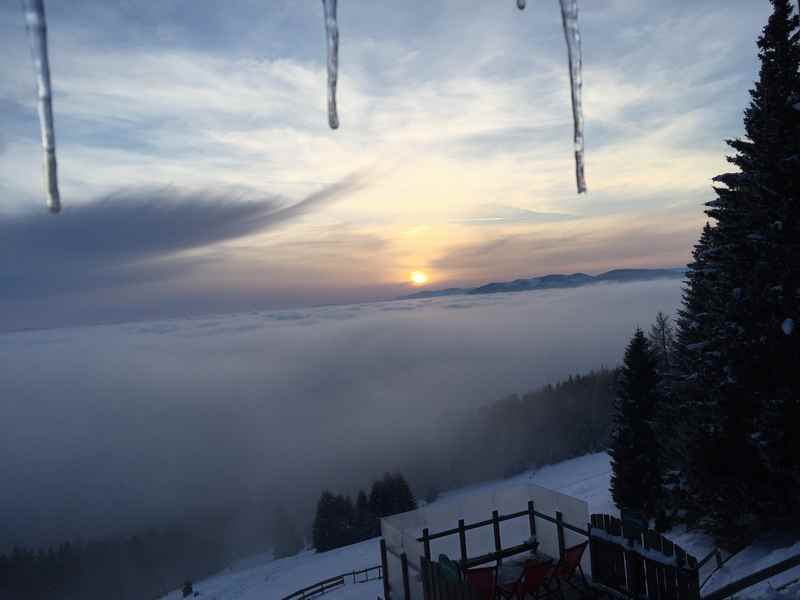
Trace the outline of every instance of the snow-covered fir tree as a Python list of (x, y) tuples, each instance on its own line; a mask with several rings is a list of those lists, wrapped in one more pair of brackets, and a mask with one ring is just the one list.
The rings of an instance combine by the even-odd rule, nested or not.
[(640, 511), (650, 517), (656, 517), (659, 491), (661, 486), (659, 452), (653, 425), (653, 418), (657, 409), (659, 397), (659, 380), (656, 356), (642, 330), (637, 329), (626, 350), (623, 365), (620, 370), (615, 411), (615, 423), (610, 450), (612, 468), (611, 491), (616, 504), (623, 509)]
[(682, 302), (676, 321), (670, 367), (666, 380), (665, 397), (656, 415), (656, 429), (662, 458), (664, 462), (663, 487), (661, 494), (664, 516), (673, 522), (679, 514), (688, 515), (688, 520), (702, 513), (702, 506), (694, 504), (694, 495), (687, 493), (687, 478), (691, 444), (700, 437), (697, 432), (707, 429), (716, 417), (705, 391), (706, 370), (704, 360), (709, 357), (702, 352), (709, 335), (710, 305), (715, 273), (709, 266), (709, 258), (714, 252), (714, 228), (706, 222), (699, 240), (693, 248), (693, 260), (688, 266)]
[(795, 369), (800, 362), (800, 332), (794, 326), (800, 314), (800, 90), (799, 20), (790, 0), (772, 0), (773, 12), (758, 42), (761, 70), (744, 117), (746, 138), (727, 141), (736, 153), (727, 159), (740, 170), (715, 177), (717, 197), (706, 205), (715, 225), (707, 226), (695, 251), (678, 326), (677, 346), (679, 378), (676, 388), (689, 426), (688, 457), (685, 472), (689, 489), (689, 503), (703, 509), (708, 527), (722, 538), (750, 537), (759, 527), (797, 523), (800, 488), (800, 447), (791, 433), (792, 424), (800, 423), (800, 383)]

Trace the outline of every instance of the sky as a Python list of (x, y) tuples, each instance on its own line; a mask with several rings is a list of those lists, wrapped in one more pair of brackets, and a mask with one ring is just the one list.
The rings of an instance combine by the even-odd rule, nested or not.
[(33, 546), (133, 532), (202, 515), (208, 511), (256, 504), (262, 510), (279, 501), (303, 528), (311, 523), (313, 506), (323, 488), (351, 494), (393, 469), (400, 469), (415, 483), (422, 468), (441, 468), (440, 453), (427, 454), (432, 446), (448, 454), (439, 429), (459, 420), (452, 416), (595, 368), (617, 366), (635, 326), (649, 327), (659, 310), (673, 315), (681, 296), (680, 279), (622, 284), (600, 284), (570, 289), (358, 304), (8, 333), (0, 337), (0, 440), (4, 441), (0, 466), (0, 554), (16, 543)]
[(741, 118), (757, 68), (755, 41), (769, 13), (767, 0), (583, 0), (580, 18), (584, 56), (587, 195), (576, 195), (566, 53), (557, 1), (535, 0), (521, 13), (513, 0), (409, 0), (404, 2), (340, 1), (339, 131), (327, 128), (322, 7), (318, 0), (199, 0), (129, 1), (74, 0), (47, 3), (55, 120), (64, 213), (51, 217), (44, 208), (33, 67), (19, 2), (0, 5), (0, 330), (385, 299), (409, 293), (409, 273), (423, 270), (432, 287), (461, 286), (556, 272), (598, 272), (617, 267), (671, 267), (685, 264), (704, 220), (702, 206), (712, 195), (711, 178), (726, 169), (724, 139), (742, 135)]

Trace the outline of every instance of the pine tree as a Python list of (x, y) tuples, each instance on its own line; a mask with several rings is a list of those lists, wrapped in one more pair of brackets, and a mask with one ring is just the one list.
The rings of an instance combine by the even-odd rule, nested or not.
[(356, 541), (354, 522), (354, 509), (352, 501), (348, 498), (340, 495), (334, 495), (327, 490), (322, 493), (317, 505), (315, 517), (312, 528), (312, 535), (315, 548), (318, 552), (322, 552), (350, 544)]
[(715, 282), (715, 272), (709, 264), (715, 253), (714, 244), (714, 228), (707, 222), (704, 227), (700, 238), (693, 251), (693, 262), (689, 263), (686, 277), (687, 281), (683, 291), (682, 306), (678, 311), (673, 352), (673, 367), (679, 378), (687, 380), (696, 375), (702, 347), (709, 336), (710, 304)]
[(643, 331), (638, 327), (625, 352), (624, 363), (619, 376), (617, 400), (615, 408), (615, 426), (610, 451), (612, 461), (611, 493), (618, 507), (623, 509), (640, 511), (649, 517), (656, 516), (659, 492), (661, 485), (659, 454), (652, 422), (658, 403), (658, 383), (657, 360)]
[(800, 47), (797, 30), (800, 23), (790, 0), (772, 0), (773, 12), (758, 42), (761, 71), (744, 118), (746, 138), (727, 141), (736, 154), (727, 159), (740, 170), (715, 177), (717, 198), (707, 204), (707, 214), (717, 223), (701, 237), (702, 268), (691, 272), (679, 325), (678, 346), (684, 386), (680, 393), (694, 427), (688, 442), (686, 473), (692, 503), (708, 513), (707, 526), (723, 539), (741, 531), (747, 536), (759, 527), (797, 522), (797, 498), (800, 493), (800, 454), (787, 427), (799, 414), (800, 386), (794, 371), (800, 360), (800, 334), (794, 327), (800, 313), (800, 176)]
[(357, 496), (355, 507), (355, 521), (359, 540), (365, 540), (380, 535), (380, 526), (379, 521), (372, 512), (369, 505), (369, 501), (365, 492), (361, 489)]
[(652, 325), (648, 336), (648, 340), (650, 344), (657, 361), (657, 366), (660, 373), (665, 376), (670, 372), (672, 367), (673, 349), (674, 343), (673, 328), (669, 317), (659, 310), (656, 316), (656, 322)]
[(679, 514), (683, 514), (686, 521), (693, 522), (703, 511), (703, 500), (689, 489), (691, 447), (699, 441), (716, 418), (714, 407), (707, 394), (709, 376), (706, 366), (710, 355), (703, 352), (710, 334), (710, 309), (715, 286), (716, 272), (709, 264), (715, 255), (715, 229), (707, 222), (693, 251), (693, 261), (689, 263), (683, 292), (682, 307), (678, 310), (670, 371), (667, 388), (667, 398), (661, 403), (657, 418), (657, 433), (664, 467), (662, 497), (666, 517), (672, 520)]
[(401, 473), (397, 473), (393, 478), (393, 499), (394, 503), (393, 510), (397, 513), (413, 510), (417, 508), (417, 503), (415, 498), (408, 483)]

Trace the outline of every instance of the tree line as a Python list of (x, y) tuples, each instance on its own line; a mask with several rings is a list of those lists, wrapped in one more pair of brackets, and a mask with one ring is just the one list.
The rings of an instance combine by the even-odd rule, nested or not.
[(312, 529), (314, 547), (319, 553), (372, 538), (380, 535), (380, 518), (390, 515), (413, 510), (417, 507), (417, 502), (405, 478), (400, 473), (392, 474), (386, 473), (383, 478), (374, 482), (368, 496), (363, 490), (359, 490), (355, 504), (349, 496), (335, 495), (329, 491), (323, 491), (318, 501)]
[(157, 597), (175, 588), (188, 577), (201, 578), (216, 572), (225, 565), (226, 553), (219, 535), (199, 535), (193, 529), (175, 528), (155, 530), (131, 537), (84, 543), (63, 543), (56, 547), (36, 551), (22, 547), (16, 547), (9, 553), (0, 555), (0, 599), (42, 600), (47, 599), (80, 600), (104, 599), (135, 600)]
[(440, 491), (479, 482), (513, 475), (534, 467), (550, 464), (588, 453), (606, 450), (610, 439), (615, 391), (616, 370), (605, 368), (580, 375), (572, 375), (563, 380), (523, 394), (514, 394), (474, 410), (446, 414), (438, 421), (434, 439), (419, 441), (420, 454), (425, 459), (403, 467), (415, 488), (423, 491), (422, 497), (431, 501)]
[(727, 141), (734, 154), (727, 159), (738, 170), (715, 177), (715, 198), (706, 204), (707, 223), (694, 249), (673, 337), (668, 335), (665, 346), (637, 331), (627, 349), (620, 384), (612, 452), (614, 471), (612, 490), (619, 506), (642, 511), (665, 524), (683, 522), (711, 531), (721, 543), (734, 547), (752, 540), (761, 530), (800, 530), (800, 438), (795, 430), (800, 420), (800, 250), (800, 19), (790, 0), (772, 0), (773, 11), (758, 41), (761, 68), (744, 119), (746, 138)]

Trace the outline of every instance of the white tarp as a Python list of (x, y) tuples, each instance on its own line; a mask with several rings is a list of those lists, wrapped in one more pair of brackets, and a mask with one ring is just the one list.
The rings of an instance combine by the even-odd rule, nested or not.
[[(584, 530), (588, 528), (589, 516), (588, 505), (585, 501), (533, 484), (520, 484), (481, 489), (472, 493), (446, 497), (419, 509), (381, 519), (381, 530), (387, 546), (387, 568), (392, 600), (402, 600), (403, 588), (400, 554), (405, 553), (408, 561), (411, 598), (417, 600), (423, 599), (420, 575), (420, 560), (424, 551), (422, 543), (417, 541), (426, 527), (430, 534), (456, 528), (460, 518), (468, 524), (491, 519), (493, 509), (502, 516), (527, 510), (528, 501), (532, 499), (536, 511), (554, 518), (557, 511), (562, 513), (564, 522)], [(474, 557), (496, 551), (492, 525), (466, 531), (467, 556)], [(529, 519), (525, 516), (502, 522), (500, 528), (502, 548), (506, 548), (524, 543), (530, 536)], [(555, 558), (558, 554), (558, 538), (556, 525), (537, 516), (535, 522), (539, 551)], [(435, 561), (441, 552), (456, 561), (460, 556), (459, 538), (456, 534), (430, 541), (431, 557)], [(584, 542), (586, 537), (565, 528), (565, 547)], [(582, 562), (583, 571), (589, 574), (589, 559), (587, 551)]]

